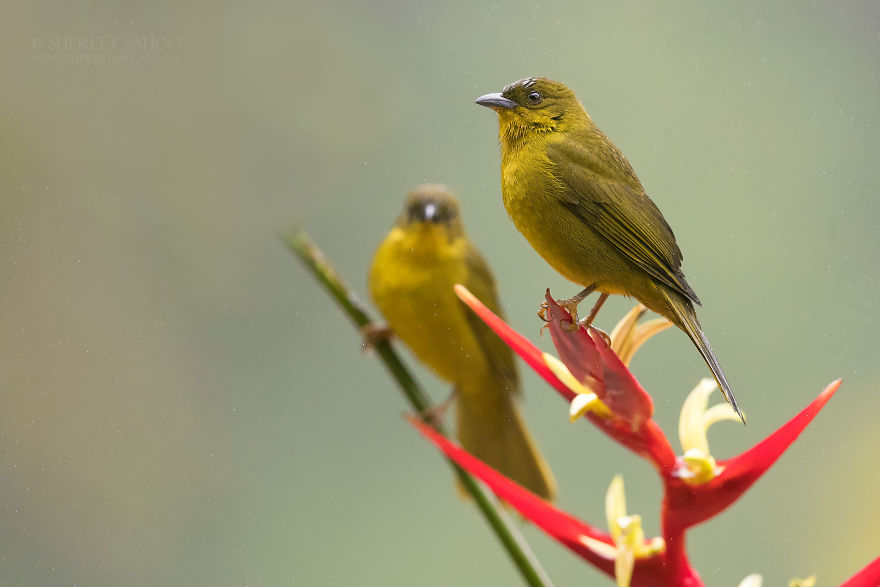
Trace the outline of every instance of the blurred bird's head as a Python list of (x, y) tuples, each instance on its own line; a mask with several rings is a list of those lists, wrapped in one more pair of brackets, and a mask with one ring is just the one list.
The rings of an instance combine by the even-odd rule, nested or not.
[(544, 78), (527, 78), (509, 84), (499, 93), (486, 94), (476, 99), (477, 104), (491, 108), (498, 113), (502, 140), (506, 138), (514, 138), (530, 131), (539, 132), (548, 132), (564, 130), (589, 121), (589, 117), (575, 95), (565, 84)]
[(403, 212), (398, 219), (397, 227), (409, 233), (419, 233), (426, 236), (432, 235), (450, 240), (463, 234), (463, 227), (459, 214), (459, 206), (456, 198), (446, 186), (438, 184), (424, 184), (417, 187), (407, 195)]

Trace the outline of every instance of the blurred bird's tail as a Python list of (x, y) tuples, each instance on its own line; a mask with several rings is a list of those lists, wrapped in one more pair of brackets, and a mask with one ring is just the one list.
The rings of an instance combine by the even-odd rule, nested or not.
[(675, 320), (673, 320), (688, 336), (700, 353), (713, 374), (724, 396), (745, 425), (745, 419), (730, 388), (725, 375), (709, 342), (701, 328), (692, 304), (673, 293), (663, 291), (664, 295), (674, 314)]
[(457, 436), (462, 446), (470, 453), (541, 497), (552, 501), (556, 493), (556, 482), (549, 467), (532, 439), (512, 393), (497, 382), (491, 381), (458, 385), (455, 399)]

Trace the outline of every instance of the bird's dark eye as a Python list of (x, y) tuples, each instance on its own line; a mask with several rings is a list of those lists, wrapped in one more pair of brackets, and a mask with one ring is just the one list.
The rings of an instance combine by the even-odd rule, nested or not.
[(527, 98), (530, 104), (534, 105), (538, 104), (542, 101), (542, 97), (540, 93), (536, 91), (533, 91), (528, 94)]

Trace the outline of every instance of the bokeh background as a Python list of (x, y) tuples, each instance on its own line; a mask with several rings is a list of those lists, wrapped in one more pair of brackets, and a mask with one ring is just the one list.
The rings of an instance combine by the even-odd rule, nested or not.
[[(709, 585), (731, 585), (758, 571), (770, 586), (817, 572), (820, 585), (835, 585), (879, 554), (878, 298), (880, 103), (880, 8), (872, 1), (761, 2), (518, 2), (492, 5), (414, 1), (214, 4), (43, 2), (4, 5), (0, 36), (0, 585), (517, 585), (518, 577), (473, 507), (457, 498), (447, 466), (403, 421), (404, 402), (375, 358), (361, 353), (358, 334), (280, 243), (279, 233), (295, 222), (305, 226), (361, 294), (373, 249), (394, 220), (407, 189), (423, 181), (446, 182), (459, 194), (468, 231), (494, 267), (510, 322), (538, 341), (536, 308), (546, 286), (561, 296), (577, 290), (547, 267), (508, 222), (500, 197), (496, 116), (472, 100), (522, 76), (543, 75), (569, 83), (601, 127), (626, 154), (679, 237), (688, 278), (705, 303), (700, 317), (750, 418), (748, 428), (722, 423), (710, 433), (714, 455), (727, 457), (752, 445), (810, 401), (832, 379), (844, 377), (842, 390), (778, 465), (735, 507), (690, 534), (691, 559)], [(660, 488), (650, 468), (583, 423), (568, 424), (566, 404), (530, 374), (525, 375), (527, 417), (560, 482), (560, 505), (603, 526), (603, 496), (614, 473), (624, 474), (630, 511), (643, 514), (648, 534), (657, 533)], [(657, 418), (675, 439), (679, 405), (707, 370), (683, 334), (671, 331), (654, 340), (637, 355), (633, 369), (656, 399)], [(610, 583), (530, 526), (522, 529), (557, 585)], [(598, 323), (609, 328), (630, 304), (614, 299)], [(415, 364), (421, 380), (437, 399), (447, 388)]]

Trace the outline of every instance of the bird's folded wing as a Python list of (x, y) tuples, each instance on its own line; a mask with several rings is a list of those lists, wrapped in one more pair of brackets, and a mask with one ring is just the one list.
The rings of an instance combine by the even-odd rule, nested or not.
[[(514, 393), (519, 392), (518, 374), (511, 349), (481, 320), (468, 308), (462, 304), (462, 308), (474, 335), (485, 354), (491, 368), (508, 390)], [(493, 277), (488, 266), (476, 248), (469, 244), (465, 254), (465, 260), (467, 267), (467, 279), (463, 285), (493, 312), (503, 318)]]
[(563, 188), (560, 192), (561, 204), (594, 231), (651, 276), (698, 304), (699, 300), (680, 270), (682, 255), (671, 229), (656, 206), (648, 197), (634, 176), (628, 183), (599, 173), (603, 166), (566, 163), (576, 161), (589, 161), (591, 156), (586, 148), (566, 142), (550, 146), (550, 159), (557, 163), (555, 175)]

